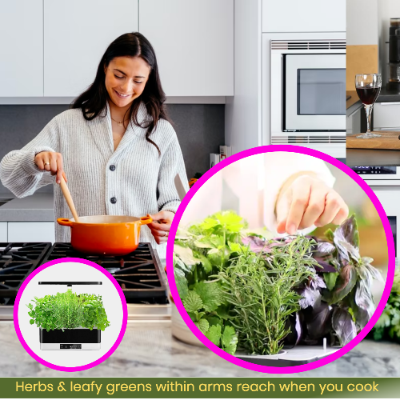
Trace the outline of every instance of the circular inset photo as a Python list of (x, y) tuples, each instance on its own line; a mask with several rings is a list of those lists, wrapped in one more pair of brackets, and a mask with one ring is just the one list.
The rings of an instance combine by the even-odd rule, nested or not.
[(175, 337), (188, 343), (206, 346), (226, 360), (252, 370), (273, 373), (301, 372), (324, 365), (345, 354), (364, 338), (375, 325), (388, 299), (394, 275), (395, 247), (390, 223), (376, 195), (361, 178), (341, 162), (320, 152), (296, 146), (266, 146), (252, 149), (232, 156), (217, 165), (200, 178), (185, 196), (177, 212), (171, 229), (167, 252), (168, 275), (173, 303), (172, 330)]
[(50, 368), (63, 371), (79, 371), (88, 369), (99, 364), (111, 355), (117, 348), (125, 333), (127, 321), (127, 305), (121, 288), (112, 276), (98, 265), (86, 260), (66, 258), (44, 264), (31, 274), (26, 280), (19, 291), (15, 302), (14, 315), (15, 330), (21, 343), (27, 352), (37, 361)]

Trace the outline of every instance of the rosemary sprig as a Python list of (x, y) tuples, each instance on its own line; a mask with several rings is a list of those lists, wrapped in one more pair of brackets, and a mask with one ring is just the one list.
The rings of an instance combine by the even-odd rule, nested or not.
[(291, 331), (288, 321), (290, 316), (300, 309), (299, 301), (301, 297), (295, 290), (296, 286), (309, 279), (313, 279), (315, 274), (313, 266), (317, 264), (311, 256), (311, 247), (315, 242), (311, 239), (299, 235), (289, 243), (285, 243), (279, 246), (272, 247), (268, 258), (264, 259), (261, 252), (257, 255), (251, 252), (241, 254), (224, 270), (219, 272), (217, 279), (221, 282), (226, 302), (232, 305), (230, 322), (239, 334), (239, 344), (247, 352), (251, 354), (276, 354), (283, 348), (283, 340)]

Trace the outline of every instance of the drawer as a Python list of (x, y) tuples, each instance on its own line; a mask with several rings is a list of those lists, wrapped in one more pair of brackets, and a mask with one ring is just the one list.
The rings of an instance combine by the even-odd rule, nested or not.
[(55, 226), (54, 222), (8, 222), (8, 242), (55, 242)]
[(373, 118), (373, 130), (381, 130), (381, 128), (392, 128), (395, 130), (400, 129), (400, 102), (387, 102), (383, 103), (377, 103), (374, 105)]
[(0, 242), (7, 242), (7, 222), (0, 222)]

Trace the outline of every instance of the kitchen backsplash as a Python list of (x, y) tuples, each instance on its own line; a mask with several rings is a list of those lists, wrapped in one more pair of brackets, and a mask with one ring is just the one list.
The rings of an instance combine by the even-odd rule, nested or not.
[[(187, 173), (189, 179), (197, 172), (203, 173), (209, 168), (209, 154), (219, 152), (219, 145), (224, 144), (224, 119), (225, 105), (179, 104), (168, 104), (167, 109), (179, 139), (186, 165)], [(53, 117), (70, 107), (67, 105), (0, 105), (0, 160), (11, 150), (20, 149), (27, 143), (34, 138)], [(9, 193), (7, 189), (0, 183), (0, 194)], [(39, 191), (52, 192), (52, 187), (48, 185)]]

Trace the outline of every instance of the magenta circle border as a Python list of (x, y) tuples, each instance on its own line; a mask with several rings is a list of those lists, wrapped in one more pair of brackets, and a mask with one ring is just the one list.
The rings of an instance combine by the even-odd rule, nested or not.
[[(115, 279), (111, 274), (96, 263), (84, 259), (76, 258), (62, 258), (57, 260), (47, 262), (31, 273), (23, 283), (17, 294), (13, 314), (15, 331), (21, 344), (28, 354), (38, 362), (43, 365), (54, 370), (69, 372), (83, 371), (94, 367), (100, 364), (113, 354), (123, 339), (127, 326), (128, 312), (124, 293)], [(114, 344), (109, 351), (97, 360), (85, 365), (74, 367), (69, 367), (59, 366), (48, 362), (37, 355), (28, 345), (23, 337), (19, 324), (18, 313), (21, 297), (24, 290), (31, 280), (41, 271), (51, 266), (68, 262), (79, 263), (87, 265), (96, 269), (108, 278), (113, 284), (117, 290), (121, 301), (123, 312), (122, 325), (121, 330)]]
[[(305, 147), (290, 145), (270, 145), (268, 146), (261, 146), (240, 152), (225, 159), (206, 172), (187, 193), (177, 211), (171, 226), (167, 247), (167, 274), (172, 296), (179, 312), (185, 322), (194, 335), (207, 347), (222, 358), (236, 365), (258, 372), (277, 374), (299, 373), (311, 370), (325, 365), (336, 360), (354, 348), (366, 336), (376, 323), (383, 311), (390, 294), (393, 282), (395, 269), (395, 255), (393, 237), (389, 222), (382, 205), (373, 191), (362, 178), (346, 165), (334, 158), (322, 152)], [(322, 160), (336, 167), (353, 179), (362, 188), (374, 205), (380, 217), (386, 236), (388, 247), (388, 272), (385, 286), (382, 297), (371, 319), (356, 337), (341, 349), (322, 359), (301, 366), (277, 367), (272, 367), (257, 365), (240, 359), (227, 353), (210, 341), (195, 325), (187, 313), (178, 294), (173, 271), (173, 249), (175, 236), (183, 213), (192, 198), (202, 185), (215, 174), (227, 166), (239, 160), (254, 155), (273, 152), (287, 152), (305, 154)]]

